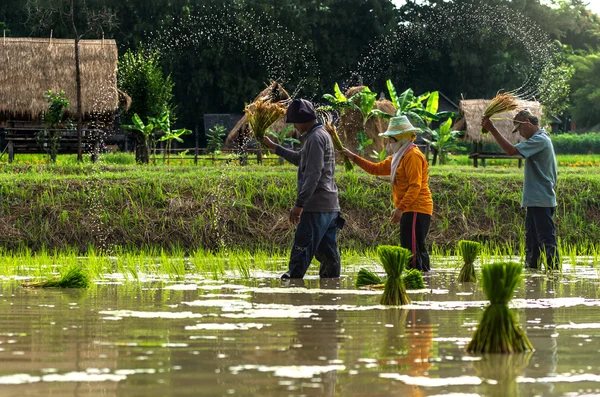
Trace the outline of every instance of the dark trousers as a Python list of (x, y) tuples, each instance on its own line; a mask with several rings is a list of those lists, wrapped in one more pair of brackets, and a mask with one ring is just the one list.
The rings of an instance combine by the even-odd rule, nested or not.
[(560, 260), (557, 246), (553, 216), (555, 212), (555, 207), (527, 207), (525, 227), (526, 231), (525, 239), (526, 249), (526, 266), (530, 268), (539, 269), (540, 253), (544, 251), (548, 269), (557, 270), (560, 266)]
[(289, 265), (289, 273), (290, 278), (303, 278), (314, 256), (320, 263), (320, 269), (319, 274), (321, 278), (332, 278), (339, 277), (341, 268), (339, 251), (337, 244), (337, 238), (339, 219), (339, 212), (302, 212), (299, 223), (296, 228), (294, 238)]
[(431, 270), (429, 255), (425, 246), (425, 242), (429, 229), (431, 221), (431, 215), (413, 212), (404, 212), (400, 221), (400, 246), (409, 250), (414, 254), (408, 267), (426, 272)]

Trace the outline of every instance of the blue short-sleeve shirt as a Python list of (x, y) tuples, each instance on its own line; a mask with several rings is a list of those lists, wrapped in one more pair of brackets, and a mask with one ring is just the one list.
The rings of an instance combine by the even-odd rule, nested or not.
[(556, 207), (557, 204), (555, 191), (557, 183), (557, 165), (553, 146), (549, 134), (544, 130), (540, 128), (533, 136), (526, 140), (519, 143), (515, 146), (522, 156), (526, 158), (524, 170), (524, 181), (522, 198), (521, 207)]

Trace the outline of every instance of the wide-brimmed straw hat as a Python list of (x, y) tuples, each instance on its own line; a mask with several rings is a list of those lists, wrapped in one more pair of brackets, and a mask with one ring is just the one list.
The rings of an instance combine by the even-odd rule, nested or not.
[(380, 133), (379, 136), (388, 137), (397, 137), (400, 135), (414, 135), (422, 130), (413, 126), (406, 116), (391, 117), (387, 130), (383, 133)]

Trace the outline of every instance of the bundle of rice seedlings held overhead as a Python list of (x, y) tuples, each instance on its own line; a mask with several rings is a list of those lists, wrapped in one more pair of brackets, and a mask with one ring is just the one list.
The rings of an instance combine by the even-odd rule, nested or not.
[(362, 287), (373, 285), (383, 284), (384, 281), (377, 274), (370, 270), (364, 268), (360, 268), (357, 277), (356, 284), (355, 284), (357, 288)]
[(416, 269), (408, 269), (403, 277), (403, 281), (405, 288), (410, 290), (421, 289), (425, 288), (424, 279), (422, 274), (420, 270)]
[(476, 277), (474, 263), (481, 250), (481, 244), (477, 242), (465, 240), (461, 240), (458, 244), (458, 248), (464, 262), (459, 274), (458, 278), (458, 282), (476, 282)]
[[(484, 116), (491, 117), (498, 114), (515, 110), (519, 107), (519, 100), (515, 96), (510, 93), (502, 93), (496, 95), (492, 100), (484, 112)], [(481, 133), (486, 134), (488, 131), (482, 128)]]
[(271, 102), (262, 98), (261, 98), (246, 106), (245, 111), (248, 122), (253, 132), (255, 139), (262, 145), (263, 140), (266, 132), (269, 127), (285, 114), (286, 110), (286, 105), (282, 102)]
[(90, 281), (88, 276), (79, 264), (73, 264), (67, 268), (63, 273), (62, 271), (59, 279), (50, 279), (40, 282), (23, 283), (23, 287), (38, 288), (88, 288), (90, 285)]
[(402, 273), (404, 269), (408, 264), (412, 255), (410, 251), (404, 248), (397, 246), (382, 245), (377, 247), (377, 253), (382, 263), (387, 275), (384, 291), (380, 303), (383, 305), (392, 305), (397, 306), (410, 304), (411, 300), (406, 293), (406, 289), (402, 277)]
[[(337, 129), (332, 121), (328, 120), (323, 123), (324, 128), (330, 135), (332, 139), (334, 146), (336, 150), (343, 150), (344, 147), (337, 133)], [(353, 166), (351, 162), (348, 158), (344, 156), (344, 161), (345, 171), (349, 171), (353, 170)]]
[(482, 281), (484, 292), (491, 303), (486, 308), (471, 341), (466, 348), (469, 353), (516, 353), (528, 351), (533, 351), (533, 347), (524, 332), (519, 325), (517, 316), (508, 308), (508, 304), (521, 278), (522, 266), (516, 263), (510, 262), (506, 263), (496, 263), (485, 265), (482, 269)]

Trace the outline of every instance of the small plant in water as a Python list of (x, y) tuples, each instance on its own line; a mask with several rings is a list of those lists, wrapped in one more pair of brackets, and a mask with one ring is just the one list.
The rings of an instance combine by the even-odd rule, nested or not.
[(465, 240), (461, 240), (458, 244), (458, 249), (462, 257), (464, 262), (459, 274), (458, 278), (458, 282), (476, 282), (476, 276), (474, 263), (481, 250), (481, 244), (477, 242)]
[(403, 277), (403, 281), (406, 289), (421, 289), (425, 288), (424, 279), (422, 273), (417, 269), (408, 269), (405, 276)]
[(62, 272), (59, 279), (51, 279), (40, 282), (23, 283), (23, 287), (57, 288), (88, 288), (90, 285), (89, 277), (83, 270), (81, 266), (77, 264), (73, 264), (68, 267), (66, 271)]
[(360, 268), (358, 272), (357, 277), (356, 284), (355, 284), (357, 288), (372, 285), (383, 284), (383, 279), (379, 277), (376, 273), (364, 268)]
[(466, 348), (469, 353), (517, 353), (534, 350), (526, 335), (519, 325), (517, 317), (507, 306), (521, 278), (522, 266), (516, 263), (509, 262), (507, 263), (493, 263), (482, 267), (482, 281), (484, 292), (491, 303), (486, 308), (471, 341)]
[(402, 277), (402, 273), (412, 257), (412, 253), (403, 247), (382, 245), (377, 247), (377, 252), (385, 270), (387, 275), (384, 292), (381, 301), (381, 305), (403, 305), (410, 304), (411, 301), (407, 294)]

